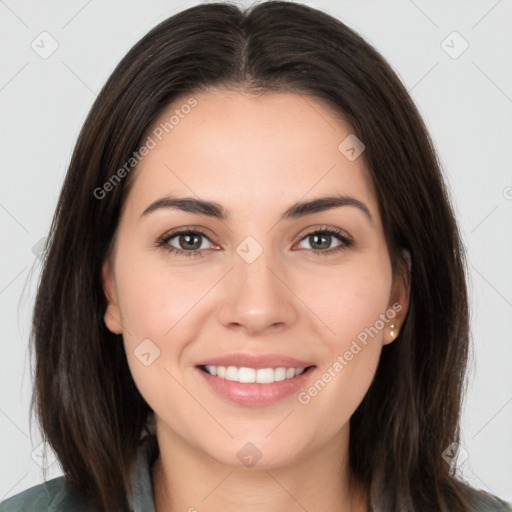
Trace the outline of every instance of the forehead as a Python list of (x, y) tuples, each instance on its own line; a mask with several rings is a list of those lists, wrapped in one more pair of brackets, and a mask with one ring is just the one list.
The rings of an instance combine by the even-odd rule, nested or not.
[(229, 205), (235, 198), (239, 206), (265, 208), (319, 195), (338, 193), (355, 196), (369, 204), (371, 211), (375, 209), (371, 183), (367, 177), (362, 156), (351, 162), (338, 147), (352, 132), (351, 126), (324, 103), (311, 97), (293, 93), (270, 93), (256, 95), (225, 89), (195, 94), (178, 99), (161, 112), (147, 132), (144, 141), (151, 139), (152, 148), (139, 164), (134, 173), (135, 180), (130, 195), (139, 210), (143, 209), (143, 204), (165, 194), (195, 195)]

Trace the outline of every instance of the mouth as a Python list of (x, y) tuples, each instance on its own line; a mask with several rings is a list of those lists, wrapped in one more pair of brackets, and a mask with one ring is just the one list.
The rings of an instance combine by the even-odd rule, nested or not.
[(256, 368), (231, 366), (203, 365), (199, 365), (198, 368), (212, 376), (229, 381), (247, 384), (257, 383), (258, 384), (270, 384), (296, 378), (314, 367), (314, 365), (303, 367), (298, 367)]
[(298, 393), (302, 387), (306, 387), (317, 367), (311, 364), (305, 364), (297, 360), (293, 360), (294, 365), (290, 367), (289, 363), (279, 362), (284, 366), (277, 366), (261, 361), (252, 365), (242, 366), (223, 364), (200, 364), (195, 366), (197, 373), (201, 379), (215, 395), (233, 404), (248, 407), (262, 407), (274, 404)]

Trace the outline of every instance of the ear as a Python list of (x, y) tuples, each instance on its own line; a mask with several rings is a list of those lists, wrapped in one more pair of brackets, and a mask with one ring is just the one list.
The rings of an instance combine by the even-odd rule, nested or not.
[[(410, 289), (411, 259), (409, 251), (403, 249), (401, 253), (403, 257), (398, 270), (394, 276), (388, 309), (386, 315), (390, 319), (384, 328), (383, 341), (384, 345), (391, 343), (397, 338), (407, 313), (409, 305)], [(396, 313), (392, 318), (393, 311)]]
[(102, 280), (103, 288), (107, 303), (107, 306), (104, 315), (104, 321), (108, 329), (115, 334), (123, 334), (120, 310), (118, 304), (117, 294), (114, 281), (114, 278), (110, 262), (108, 260), (104, 262), (102, 269)]

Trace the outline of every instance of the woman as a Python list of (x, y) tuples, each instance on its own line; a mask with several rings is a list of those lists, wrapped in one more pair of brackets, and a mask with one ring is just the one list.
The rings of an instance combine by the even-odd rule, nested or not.
[(511, 510), (504, 501), (470, 487), (456, 476), (460, 411), (468, 347), (468, 309), (461, 242), (431, 141), (415, 106), (397, 77), (378, 53), (345, 25), (320, 11), (298, 4), (268, 1), (245, 12), (230, 4), (206, 4), (185, 10), (153, 28), (121, 61), (96, 100), (77, 142), (53, 222), (34, 314), (33, 337), (36, 360), (34, 400), (42, 431), (59, 458), (65, 475), (21, 493), (0, 505), (0, 510), (96, 510), (173, 511), (261, 510), (434, 511)]

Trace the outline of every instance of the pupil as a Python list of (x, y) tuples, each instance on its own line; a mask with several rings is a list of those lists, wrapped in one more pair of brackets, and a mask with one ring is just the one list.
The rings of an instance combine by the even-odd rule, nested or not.
[[(317, 248), (328, 249), (330, 245), (330, 243), (331, 235), (321, 234), (322, 235), (316, 234), (311, 236), (310, 237), (310, 241), (312, 248), (316, 243), (317, 247)], [(323, 243), (318, 240), (323, 239)]]
[(192, 249), (199, 249), (201, 245), (200, 239), (200, 235), (194, 235), (186, 234), (180, 236), (180, 244), (183, 248)]

